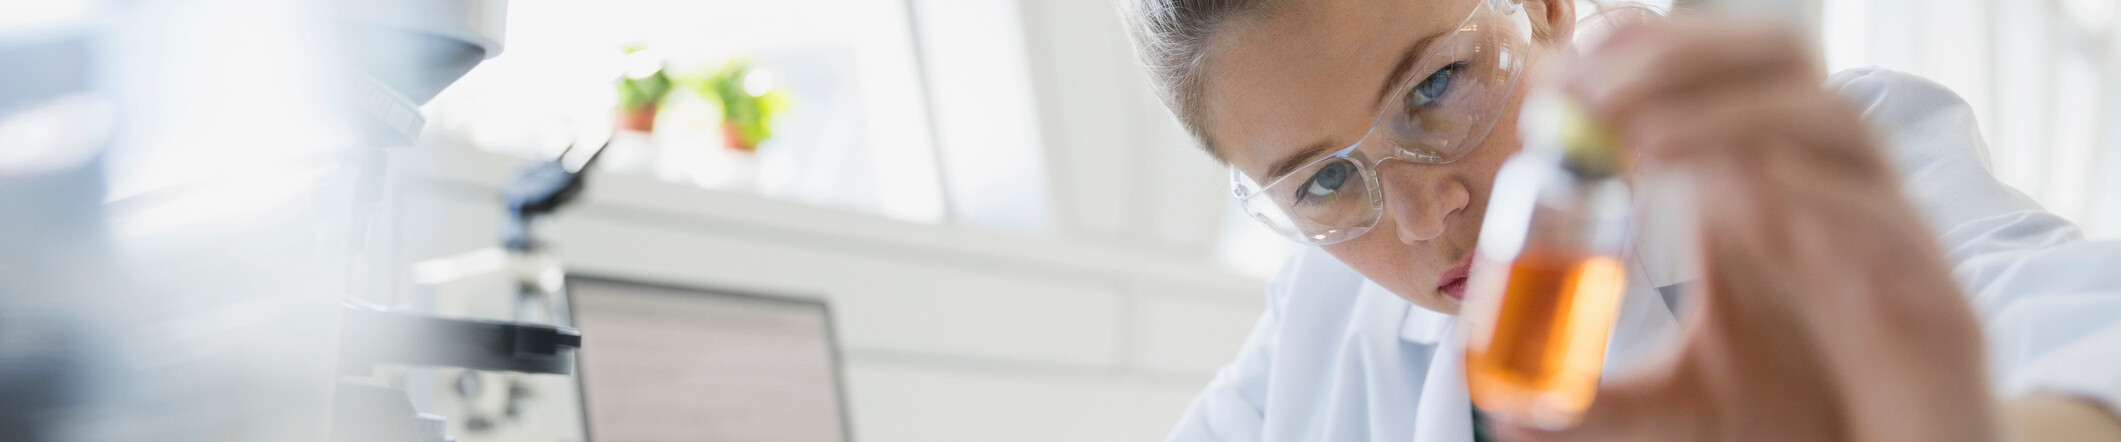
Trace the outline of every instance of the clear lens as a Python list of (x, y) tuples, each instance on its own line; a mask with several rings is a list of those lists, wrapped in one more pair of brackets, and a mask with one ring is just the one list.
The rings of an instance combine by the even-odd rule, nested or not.
[(1529, 48), (1528, 24), (1522, 9), (1511, 5), (1506, 13), (1484, 5), (1472, 14), (1453, 37), (1438, 43), (1417, 63), (1389, 101), (1376, 123), (1378, 134), (1405, 151), (1400, 154), (1411, 161), (1430, 163), (1453, 162), (1482, 142), (1514, 94), (1513, 89), (1523, 69), (1524, 55)]
[(1367, 231), (1377, 220), (1382, 200), (1378, 196), (1375, 181), (1362, 162), (1350, 157), (1337, 156), (1302, 167), (1242, 199), (1246, 211), (1276, 231), (1306, 244), (1323, 244), (1341, 241)]
[(1367, 232), (1380, 218), (1383, 201), (1375, 174), (1369, 171), (1383, 158), (1396, 158), (1414, 162), (1437, 164), (1453, 162), (1482, 142), (1513, 97), (1530, 47), (1530, 22), (1523, 9), (1512, 0), (1480, 0), (1451, 36), (1438, 40), (1418, 59), (1387, 101), (1363, 142), (1279, 177), (1272, 177), (1263, 187), (1234, 169), (1231, 176), (1242, 208), (1271, 229), (1303, 244), (1322, 245), (1347, 240)]

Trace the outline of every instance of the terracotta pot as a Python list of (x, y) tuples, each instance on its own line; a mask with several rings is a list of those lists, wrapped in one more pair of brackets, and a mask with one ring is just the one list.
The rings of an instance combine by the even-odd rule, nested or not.
[(658, 106), (654, 104), (619, 109), (618, 124), (621, 129), (643, 132), (653, 132), (655, 121), (658, 111)]
[(742, 134), (738, 127), (730, 124), (724, 123), (721, 127), (724, 139), (724, 146), (730, 149), (745, 152), (755, 152), (757, 147), (754, 143), (746, 143)]

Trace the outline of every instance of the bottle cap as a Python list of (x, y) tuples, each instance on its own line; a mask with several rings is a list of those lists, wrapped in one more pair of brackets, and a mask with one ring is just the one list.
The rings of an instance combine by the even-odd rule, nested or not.
[(1527, 101), (1520, 126), (1529, 148), (1559, 148), (1564, 168), (1580, 175), (1593, 178), (1599, 178), (1622, 172), (1627, 166), (1627, 158), (1616, 137), (1577, 100), (1564, 93), (1540, 93)]

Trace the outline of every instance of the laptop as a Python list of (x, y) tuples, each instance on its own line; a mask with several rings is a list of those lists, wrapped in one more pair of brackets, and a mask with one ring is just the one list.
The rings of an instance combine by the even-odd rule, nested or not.
[(583, 346), (576, 356), (588, 437), (596, 441), (745, 441), (842, 442), (850, 439), (838, 349), (829, 305), (821, 299), (682, 286), (597, 276), (568, 275), (566, 282), (574, 322), (583, 334)]

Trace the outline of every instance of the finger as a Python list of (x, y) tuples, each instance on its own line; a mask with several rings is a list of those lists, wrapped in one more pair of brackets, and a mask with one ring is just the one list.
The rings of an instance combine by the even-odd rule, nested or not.
[[(1983, 420), (1966, 418), (1912, 425), (1939, 416), (1986, 416), (1978, 322), (1953, 285), (1947, 267), (1923, 225), (1903, 200), (1853, 197), (1848, 186), (1824, 185), (1795, 166), (1768, 167), (1767, 172), (1783, 175), (1771, 180), (1704, 180), (1702, 201), (1710, 292), (1704, 304), (1728, 306), (1715, 310), (1715, 329), (1727, 334), (1728, 347), (1752, 350), (1733, 354), (1745, 367), (1778, 367), (1761, 373), (1793, 377), (1788, 386), (1833, 385), (1838, 402), (1802, 404), (1802, 398), (1828, 396), (1824, 393), (1793, 395), (1786, 401), (1755, 394), (1755, 404), (1792, 403), (1787, 412), (1836, 406), (1852, 433), (1875, 437), (1891, 435), (1914, 440), (1950, 440), (1949, 436), (1984, 435)], [(1789, 356), (1808, 352), (1775, 347), (1804, 341), (1817, 361), (1800, 363)], [(1808, 370), (1818, 371), (1811, 377), (1794, 377)]]
[(1546, 430), (1500, 421), (1489, 422), (1503, 441), (1514, 442), (1558, 442), (1627, 440), (1648, 442), (1705, 440), (1702, 423), (1708, 421), (1695, 414), (1705, 407), (1694, 406), (1699, 389), (1694, 387), (1692, 374), (1698, 371), (1681, 369), (1679, 365), (1669, 364), (1642, 374), (1608, 382), (1600, 386), (1594, 400), (1580, 421), (1574, 426), (1559, 430)]
[(1614, 35), (1583, 55), (1587, 62), (1576, 67), (1579, 72), (1571, 87), (1589, 98), (1599, 99), (1641, 96), (1644, 88), (1683, 87), (1697, 83), (1733, 77), (1782, 65), (1810, 65), (1809, 56), (1800, 39), (1784, 27), (1702, 21), (1674, 21), (1661, 23), (1620, 24)]
[(1710, 84), (1771, 72), (1802, 76), (1817, 84), (1819, 75), (1801, 41), (1784, 28), (1702, 22), (1626, 26), (1577, 65), (1567, 87), (1601, 115), (1623, 115), (1656, 96), (1680, 93)]
[(1697, 155), (1727, 155), (1750, 156), (1772, 152), (1750, 152), (1771, 147), (1797, 150), (1771, 153), (1800, 155), (1799, 163), (1825, 168), (1820, 173), (1852, 174), (1872, 178), (1887, 176), (1888, 169), (1855, 108), (1815, 85), (1785, 78), (1780, 84), (1740, 84), (1678, 96), (1666, 97), (1644, 104), (1639, 112), (1612, 120), (1625, 143), (1655, 160), (1685, 161)]

